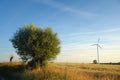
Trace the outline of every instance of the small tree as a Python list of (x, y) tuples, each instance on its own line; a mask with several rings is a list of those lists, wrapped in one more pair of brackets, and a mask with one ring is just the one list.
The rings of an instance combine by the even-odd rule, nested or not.
[(93, 64), (97, 64), (97, 60), (93, 60)]
[(10, 58), (10, 62), (12, 62), (13, 58), (13, 54)]
[(23, 61), (29, 61), (29, 65), (30, 63), (31, 65), (36, 67), (37, 66), (42, 66), (46, 65), (47, 62), (54, 59), (56, 56), (60, 51), (60, 42), (58, 38), (57, 33), (54, 33), (50, 27), (48, 27), (44, 29), (36, 27), (34, 24), (30, 24), (32, 25), (24, 25), (24, 27), (19, 29), (18, 30), (14, 35), (12, 39), (10, 41), (12, 42), (13, 46), (16, 50), (17, 54), (20, 56)]

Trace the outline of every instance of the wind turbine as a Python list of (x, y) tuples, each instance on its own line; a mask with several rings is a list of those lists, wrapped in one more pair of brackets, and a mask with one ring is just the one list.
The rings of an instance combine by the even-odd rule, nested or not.
[(97, 52), (98, 64), (100, 63), (99, 60), (99, 48), (102, 49), (102, 48), (99, 44), (100, 40), (99, 38), (97, 44), (93, 44), (92, 46), (96, 46), (97, 48)]

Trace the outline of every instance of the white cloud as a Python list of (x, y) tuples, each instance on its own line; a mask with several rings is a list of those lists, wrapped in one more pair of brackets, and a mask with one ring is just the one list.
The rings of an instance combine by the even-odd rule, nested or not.
[[(60, 58), (62, 58), (62, 61), (66, 61), (68, 60), (68, 62), (92, 62), (92, 60), (97, 59), (96, 52), (96, 47), (94, 46), (90, 46), (90, 45), (95, 43), (96, 41), (97, 43), (97, 38), (102, 38), (100, 42), (100, 46), (101, 45), (103, 49), (101, 50), (100, 51), (100, 61), (103, 62), (119, 62), (120, 58), (119, 60), (120, 54), (120, 46), (119, 42), (120, 40), (119, 35), (116, 35), (116, 32), (120, 31), (120, 28), (112, 28), (110, 29), (104, 30), (92, 32), (75, 33), (72, 33), (67, 35), (61, 36), (63, 40), (62, 48), (61, 53), (61, 55), (59, 56), (57, 61), (59, 61)], [(82, 39), (83, 38), (85, 39)], [(85, 41), (82, 41), (83, 40)], [(67, 60), (66, 59), (67, 57)]]
[(60, 3), (56, 2), (58, 1), (48, 0), (34, 0), (36, 1), (50, 6), (58, 9), (63, 11), (72, 13), (84, 16), (96, 16), (96, 14), (89, 12), (85, 11), (81, 11), (81, 10), (70, 7), (66, 5), (64, 5)]
[(120, 27), (115, 27), (117, 28), (113, 28), (104, 30), (95, 31), (87, 32), (77, 32), (64, 35), (66, 34), (62, 35), (60, 35), (62, 38), (69, 37), (73, 38), (74, 37), (84, 36), (89, 35), (99, 34), (103, 33), (101, 34), (108, 33), (116, 32), (120, 31)]
[(120, 31), (120, 27), (116, 28), (114, 28), (106, 30), (105, 30), (102, 32), (108, 33), (113, 32)]

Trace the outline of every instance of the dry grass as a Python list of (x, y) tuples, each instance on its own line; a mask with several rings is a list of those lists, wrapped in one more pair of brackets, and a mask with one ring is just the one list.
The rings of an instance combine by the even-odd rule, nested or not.
[[(23, 71), (20, 70), (23, 69), (20, 65), (22, 64), (20, 63), (6, 63), (4, 64), (0, 64), (0, 71), (0, 75), (2, 75), (5, 79), (6, 80), (120, 80), (120, 65), (110, 65), (94, 64), (86, 64), (70, 63), (50, 63), (46, 66), (48, 67), (43, 68), (35, 69), (34, 70), (26, 69)], [(18, 72), (17, 72), (13, 70), (12, 72), (12, 68), (10, 72), (9, 71), (6, 73), (13, 73), (13, 75), (12, 75), (7, 78), (5, 74), (3, 76), (1, 73), (3, 70), (1, 70), (4, 67), (1, 67), (2, 66), (8, 65), (14, 67), (13, 69), (18, 69)], [(19, 65), (20, 67), (15, 68), (15, 67)], [(8, 69), (10, 68), (8, 67), (7, 67)]]

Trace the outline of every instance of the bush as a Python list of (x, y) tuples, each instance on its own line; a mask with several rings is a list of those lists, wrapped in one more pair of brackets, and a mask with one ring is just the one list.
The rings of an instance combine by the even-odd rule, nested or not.
[(97, 60), (93, 60), (93, 64), (97, 64)]

